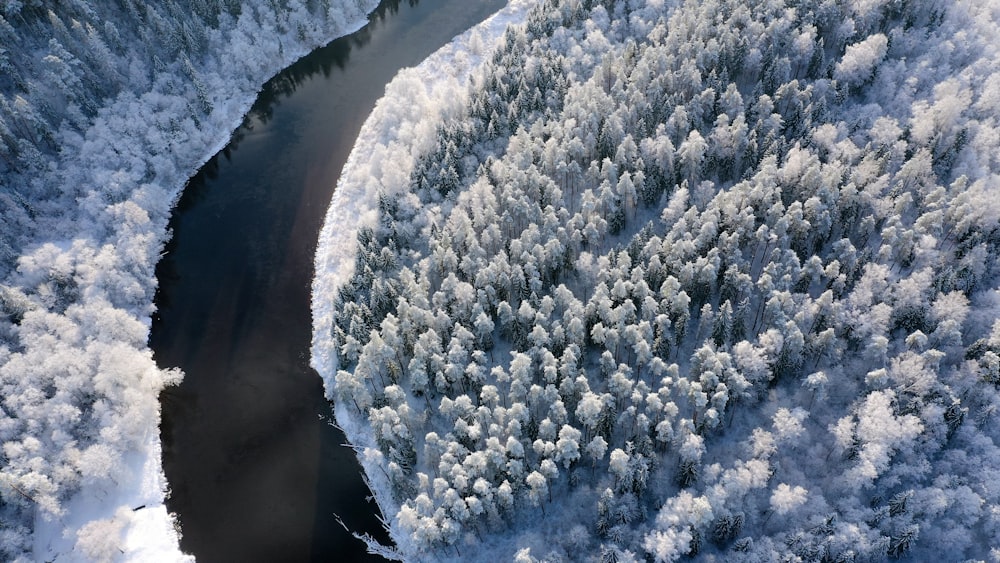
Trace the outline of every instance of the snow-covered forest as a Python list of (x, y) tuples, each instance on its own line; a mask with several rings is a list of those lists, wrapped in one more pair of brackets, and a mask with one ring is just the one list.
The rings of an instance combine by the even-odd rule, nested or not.
[(1000, 246), (1000, 4), (992, 0), (797, 0), (740, 2), (736, 0), (542, 0), (522, 25), (508, 29), (491, 58), (426, 118), (407, 113), (406, 88), (390, 88), (380, 107), (382, 121), (362, 134), (385, 137), (347, 166), (365, 178), (373, 213), (361, 216), (353, 265), (330, 265), (344, 247), (323, 240), (317, 258), (314, 363), (324, 376), (341, 425), (357, 448), (397, 546), (381, 552), (410, 560), (671, 561), (687, 556), (720, 561), (1000, 560), (1000, 412), (1000, 301), (996, 267)]
[(6, 0), (0, 3), (0, 445), (0, 561), (49, 560), (61, 555), (74, 560), (107, 560), (117, 556), (144, 561), (178, 559), (177, 534), (162, 502), (165, 490), (160, 463), (158, 392), (181, 377), (178, 371), (158, 369), (147, 346), (155, 286), (154, 267), (164, 246), (170, 210), (187, 178), (226, 143), (264, 83), (274, 73), (312, 49), (361, 26), (376, 0), (277, 0), (242, 2), (229, 0), (89, 1)]

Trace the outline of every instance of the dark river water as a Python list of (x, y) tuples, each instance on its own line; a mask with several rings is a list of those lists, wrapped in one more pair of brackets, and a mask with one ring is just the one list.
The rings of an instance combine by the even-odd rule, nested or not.
[(172, 493), (167, 507), (178, 514), (183, 533), (181, 548), (202, 561), (366, 561), (365, 547), (336, 524), (335, 513), (350, 527), (386, 540), (359, 473), (359, 467), (342, 434), (324, 421), (331, 416), (318, 375), (308, 366), (311, 333), (310, 294), (316, 240), (339, 173), (362, 124), (389, 81), (399, 68), (415, 65), (441, 45), (503, 6), (504, 0), (397, 0), (383, 2), (364, 29), (314, 52), (271, 80), (228, 147), (213, 159), (190, 181), (171, 219), (173, 237), (157, 270), (160, 285), (150, 342), (160, 367), (181, 367), (187, 375), (182, 384), (161, 394), (163, 465)]

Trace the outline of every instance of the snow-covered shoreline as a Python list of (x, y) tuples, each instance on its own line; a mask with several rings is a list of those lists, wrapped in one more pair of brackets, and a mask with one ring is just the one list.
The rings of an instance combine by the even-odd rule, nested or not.
[[(246, 45), (239, 44), (242, 27), (226, 39), (222, 52), (209, 53), (199, 71), (213, 110), (179, 138), (165, 141), (173, 149), (161, 154), (145, 152), (144, 141), (165, 135), (164, 123), (190, 124), (192, 116), (184, 114), (196, 105), (183, 102), (192, 93), (163, 76), (142, 96), (125, 91), (107, 102), (82, 134), (63, 133), (65, 143), (44, 181), (57, 185), (76, 184), (78, 207), (56, 218), (63, 223), (59, 231), (39, 229), (39, 238), (26, 247), (20, 263), (35, 266), (51, 251), (74, 266), (80, 297), (62, 313), (31, 304), (21, 323), (23, 349), (12, 353), (0, 346), (0, 378), (6, 383), (49, 354), (36, 339), (26, 340), (29, 327), (68, 321), (80, 327), (58, 342), (61, 349), (77, 356), (93, 370), (98, 392), (120, 393), (100, 407), (107, 410), (102, 427), (92, 430), (108, 441), (55, 454), (44, 463), (78, 464), (78, 478), (69, 481), (71, 496), (43, 510), (36, 509), (30, 537), (20, 540), (32, 559), (51, 561), (103, 560), (150, 561), (189, 561), (194, 559), (180, 551), (178, 527), (164, 504), (169, 488), (161, 464), (159, 393), (164, 386), (180, 382), (181, 372), (158, 368), (147, 343), (156, 281), (153, 273), (169, 234), (166, 226), (188, 178), (229, 143), (267, 80), (314, 49), (363, 28), (377, 0), (364, 0), (327, 19), (316, 18), (298, 28), (298, 37), (288, 28), (271, 43), (256, 43), (257, 57), (247, 58)], [(37, 505), (47, 500), (25, 484), (39, 481), (9, 464), (5, 471), (18, 471), (2, 483)], [(9, 288), (21, 281), (25, 296), (34, 289), (30, 268), (20, 268)], [(96, 260), (108, 258), (131, 266), (124, 272), (102, 272)], [(131, 171), (140, 167), (156, 173), (143, 184)], [(45, 373), (43, 364), (38, 373), (60, 384), (62, 373)], [(121, 298), (114, 290), (127, 288), (128, 297)], [(78, 162), (90, 163), (85, 170), (74, 168)], [(227, 62), (242, 59), (247, 62), (236, 67)], [(173, 93), (165, 97), (157, 88)]]
[[(435, 124), (450, 113), (460, 110), (465, 102), (464, 85), (503, 35), (508, 26), (522, 23), (537, 0), (510, 0), (505, 7), (475, 27), (458, 36), (415, 67), (401, 70), (386, 87), (386, 91), (366, 121), (342, 171), (321, 231), (316, 252), (316, 273), (312, 287), (313, 338), (311, 364), (323, 379), (327, 395), (331, 398), (338, 365), (335, 339), (331, 333), (337, 291), (354, 273), (358, 231), (375, 225), (378, 218), (378, 187), (394, 187), (408, 185), (399, 178), (408, 178), (418, 155), (427, 153), (433, 146), (436, 134)], [(378, 454), (369, 428), (345, 409), (334, 409), (337, 422), (359, 454), (359, 458), (383, 514), (394, 515), (398, 507), (386, 505), (391, 501), (390, 486), (369, 454)], [(405, 540), (404, 536), (389, 530), (395, 542)], [(406, 197), (400, 193), (388, 193), (392, 197)]]

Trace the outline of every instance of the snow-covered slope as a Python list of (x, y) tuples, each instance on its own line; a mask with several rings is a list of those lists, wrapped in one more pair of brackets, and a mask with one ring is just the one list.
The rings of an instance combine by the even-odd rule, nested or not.
[(157, 368), (147, 344), (155, 287), (154, 269), (165, 241), (170, 210), (189, 175), (225, 145), (268, 77), (315, 47), (360, 28), (376, 0), (240, 2), (92, 2), (74, 0), (50, 9), (42, 2), (5, 2), (0, 10), (0, 306), (0, 560), (182, 560), (174, 524), (162, 503), (166, 489), (160, 463), (158, 391), (179, 380), (182, 373)]
[(475, 78), (441, 97), (427, 119), (412, 120), (403, 89), (387, 91), (353, 159), (355, 208), (337, 199), (329, 216), (356, 226), (356, 243), (326, 231), (316, 259), (314, 361), (371, 481), (402, 557), (418, 560), (674, 561), (686, 555), (724, 561), (996, 559), (1000, 494), (995, 486), (1000, 436), (992, 419), (1000, 405), (1000, 297), (996, 267), (1000, 248), (1000, 56), (1000, 6), (993, 0), (954, 3), (812, 0), (788, 2), (551, 0), (509, 31)]

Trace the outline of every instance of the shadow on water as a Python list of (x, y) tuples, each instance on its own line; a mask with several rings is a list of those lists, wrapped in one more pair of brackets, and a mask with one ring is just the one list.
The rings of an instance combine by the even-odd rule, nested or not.
[(184, 382), (161, 393), (163, 465), (172, 493), (167, 507), (177, 514), (183, 531), (181, 547), (202, 561), (361, 561), (370, 559), (363, 545), (339, 526), (335, 513), (352, 529), (388, 542), (361, 476), (359, 466), (342, 433), (325, 422), (331, 413), (319, 378), (309, 365), (311, 334), (311, 286), (316, 239), (339, 174), (363, 122), (397, 69), (414, 65), (456, 35), (503, 6), (504, 0), (394, 0), (381, 3), (367, 27), (312, 53), (269, 81), (232, 142), (193, 177), (181, 196), (170, 221), (172, 237), (156, 270), (159, 283), (150, 341), (158, 366), (184, 369)]

